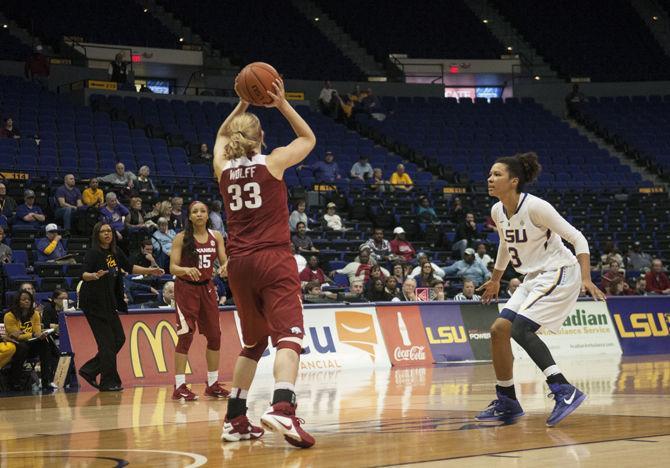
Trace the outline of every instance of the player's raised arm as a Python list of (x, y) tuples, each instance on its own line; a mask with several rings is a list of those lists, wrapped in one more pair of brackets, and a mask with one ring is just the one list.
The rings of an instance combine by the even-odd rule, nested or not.
[(307, 123), (288, 102), (285, 97), (284, 86), (282, 81), (279, 79), (274, 82), (274, 92), (268, 91), (273, 101), (266, 107), (276, 107), (279, 111), (288, 121), (297, 137), (289, 144), (283, 147), (279, 147), (272, 151), (267, 163), (268, 168), (273, 175), (278, 178), (282, 178), (284, 170), (299, 163), (305, 159), (314, 147), (316, 143), (316, 138), (313, 132)]
[[(213, 153), (213, 165), (217, 181), (219, 180), (225, 164), (224, 149), (228, 142), (228, 138), (225, 134), (225, 129), (235, 117), (244, 113), (248, 109), (249, 103), (241, 99), (238, 104), (224, 121), (217, 132)], [(238, 83), (236, 78), (235, 85), (235, 89), (237, 90)]]

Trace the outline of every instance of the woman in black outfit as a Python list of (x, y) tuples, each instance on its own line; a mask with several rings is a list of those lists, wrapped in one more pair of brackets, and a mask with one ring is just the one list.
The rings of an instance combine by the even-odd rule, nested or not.
[[(122, 391), (121, 381), (117, 371), (116, 356), (125, 342), (125, 335), (117, 311), (128, 311), (124, 299), (123, 276), (121, 269), (129, 273), (160, 276), (165, 272), (158, 267), (150, 268), (133, 265), (116, 245), (116, 238), (110, 225), (99, 221), (94, 227), (92, 237), (92, 248), (87, 252), (84, 264), (83, 282), (80, 292), (79, 304), (91, 328), (98, 347), (98, 354), (79, 368), (79, 375), (90, 384), (101, 391)], [(100, 383), (95, 381), (100, 373)]]

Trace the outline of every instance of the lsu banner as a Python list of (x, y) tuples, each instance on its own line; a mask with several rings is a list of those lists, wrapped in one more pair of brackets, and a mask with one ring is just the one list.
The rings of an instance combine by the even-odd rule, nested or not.
[(433, 304), (429, 303), (420, 305), (421, 316), (426, 334), (435, 362), (464, 361), (470, 361), (475, 358), (471, 348), (463, 319), (461, 313), (461, 306), (457, 303), (439, 303)]
[(662, 296), (645, 296), (641, 297), (612, 297), (607, 299), (610, 311), (623, 351), (625, 355), (663, 354), (670, 353), (670, 298)]
[(432, 365), (433, 358), (421, 317), (421, 312), (419, 306), (411, 305), (385, 305), (377, 307), (377, 316), (383, 333), (387, 351), (392, 365), (401, 367), (405, 366)]
[[(174, 357), (177, 340), (174, 311), (164, 313), (130, 314), (120, 316), (126, 337), (125, 343), (117, 357), (118, 371), (125, 386), (170, 384), (174, 382)], [(79, 368), (97, 353), (97, 345), (84, 315), (66, 315), (65, 320), (71, 348), (75, 355), (75, 367)], [(231, 378), (235, 361), (241, 349), (239, 337), (234, 323), (233, 314), (229, 311), (224, 311), (220, 313), (221, 339), (221, 353), (219, 373), (222, 380)], [(186, 374), (188, 383), (207, 382), (207, 368), (205, 356), (206, 340), (200, 333), (196, 333), (191, 346)], [(80, 385), (90, 388), (83, 379), (79, 379)]]

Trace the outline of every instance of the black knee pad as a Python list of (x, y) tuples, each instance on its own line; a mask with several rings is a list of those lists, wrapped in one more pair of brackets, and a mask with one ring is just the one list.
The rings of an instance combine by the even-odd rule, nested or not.
[(522, 316), (517, 315), (512, 324), (512, 337), (527, 353), (540, 369), (543, 370), (550, 366), (556, 364), (549, 350), (546, 345), (536, 333), (540, 326), (534, 322)]
[(533, 341), (533, 337), (536, 337), (536, 332), (541, 326), (522, 316), (518, 315), (513, 319), (511, 334), (513, 339), (523, 347), (525, 347), (524, 344)]

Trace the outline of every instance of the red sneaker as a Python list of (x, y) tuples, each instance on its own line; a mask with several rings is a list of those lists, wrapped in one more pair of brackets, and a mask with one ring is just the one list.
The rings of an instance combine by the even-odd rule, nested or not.
[(189, 389), (186, 384), (182, 384), (177, 389), (176, 386), (172, 396), (172, 400), (190, 401), (194, 401), (198, 399), (198, 396)]
[(296, 406), (292, 405), (288, 402), (279, 402), (270, 407), (266, 411), (261, 417), (261, 424), (268, 430), (278, 432), (283, 435), (286, 441), (292, 445), (302, 448), (308, 448), (314, 445), (315, 439), (301, 428), (301, 424), (305, 421), (296, 417), (295, 414)]
[(205, 395), (209, 397), (216, 398), (228, 398), (231, 393), (218, 383), (220, 382), (216, 382), (210, 386), (206, 386), (205, 391)]
[(225, 419), (224, 421), (221, 438), (222, 441), (233, 442), (244, 440), (251, 440), (260, 438), (264, 433), (263, 428), (252, 425), (246, 415), (240, 415), (231, 420)]

